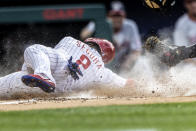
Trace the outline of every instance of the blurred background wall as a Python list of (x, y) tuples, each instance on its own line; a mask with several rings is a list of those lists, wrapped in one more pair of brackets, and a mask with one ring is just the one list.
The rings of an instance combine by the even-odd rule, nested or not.
[[(181, 0), (177, 0), (176, 3), (174, 10), (168, 15), (162, 15), (150, 9), (144, 7), (141, 1), (139, 0), (122, 0), (122, 1), (125, 5), (125, 6), (127, 13), (127, 17), (132, 19), (135, 20), (139, 27), (140, 32), (143, 34), (147, 33), (152, 30), (153, 30), (157, 31), (159, 29), (167, 26), (168, 27), (172, 27), (174, 24), (177, 18), (184, 13), (183, 1)], [(109, 9), (110, 3), (112, 1), (108, 0), (79, 0), (81, 1), (75, 0), (41, 0), (37, 1), (33, 0), (1, 0), (0, 7), (13, 7), (19, 6), (46, 5), (50, 5), (69, 4), (86, 4), (101, 3), (105, 5), (107, 10)]]

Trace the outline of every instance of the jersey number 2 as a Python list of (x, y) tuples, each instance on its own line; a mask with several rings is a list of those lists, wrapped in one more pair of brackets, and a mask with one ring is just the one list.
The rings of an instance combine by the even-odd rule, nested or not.
[(83, 55), (81, 55), (80, 59), (75, 62), (79, 65), (82, 65), (83, 68), (86, 69), (90, 66), (91, 62), (87, 56)]

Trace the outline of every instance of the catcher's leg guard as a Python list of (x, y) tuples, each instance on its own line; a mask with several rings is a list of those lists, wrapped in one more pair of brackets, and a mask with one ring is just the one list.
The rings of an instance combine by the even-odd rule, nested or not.
[(188, 54), (188, 58), (195, 58), (196, 56), (196, 44), (193, 45), (188, 47), (186, 47), (185, 52), (189, 53)]
[(169, 66), (174, 66), (179, 63), (183, 60), (190, 58), (192, 58), (196, 57), (196, 45), (195, 45), (188, 47), (182, 46), (178, 46), (172, 47), (166, 44), (163, 43), (165, 42), (160, 41), (158, 37), (157, 37), (152, 36), (148, 38), (145, 43), (144, 48), (151, 53), (157, 56), (161, 61)]

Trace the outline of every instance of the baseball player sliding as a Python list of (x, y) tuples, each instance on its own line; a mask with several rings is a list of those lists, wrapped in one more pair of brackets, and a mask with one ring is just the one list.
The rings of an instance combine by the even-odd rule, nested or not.
[[(65, 37), (53, 48), (52, 48), (37, 44), (30, 46), (25, 50), (24, 55), (24, 63), (21, 71), (10, 74), (1, 78), (0, 79), (0, 92), (8, 93), (15, 89), (19, 90), (23, 88), (33, 89), (32, 87), (38, 87), (45, 92), (49, 93), (54, 92), (61, 93), (67, 90), (72, 89), (84, 88), (90, 85), (99, 84), (107, 85), (117, 87), (133, 87), (133, 80), (129, 79), (125, 79), (112, 72), (112, 71), (104, 67), (104, 64), (112, 60), (115, 54), (115, 50), (113, 44), (105, 39), (91, 38), (86, 39), (84, 43), (78, 40), (71, 37)], [(31, 69), (34, 72), (29, 73)]]

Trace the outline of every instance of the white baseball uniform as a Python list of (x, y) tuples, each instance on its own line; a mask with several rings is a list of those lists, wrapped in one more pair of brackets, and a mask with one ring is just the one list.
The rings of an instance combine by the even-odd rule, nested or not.
[[(68, 91), (74, 89), (89, 87), (90, 85), (99, 84), (108, 85), (117, 87), (121, 87), (125, 86), (126, 80), (114, 73), (110, 70), (104, 67), (104, 64), (100, 55), (96, 50), (90, 47), (86, 44), (82, 42), (71, 37), (65, 37), (53, 48), (52, 48), (37, 44), (31, 46), (26, 49), (24, 53), (24, 63), (22, 69), (22, 71), (13, 73), (4, 77), (0, 78), (0, 94), (12, 91), (13, 89), (19, 91), (19, 90), (23, 91), (25, 87), (25, 89), (32, 90), (32, 88), (26, 86), (21, 82), (21, 78), (24, 74), (28, 74), (28, 67), (33, 69), (35, 74), (43, 73), (55, 83), (56, 87), (55, 92), (63, 92)], [(78, 80), (74, 80), (70, 74), (67, 67), (68, 61), (71, 56), (74, 57), (72, 61), (78, 63), (83, 74), (83, 77), (79, 76), (81, 78)], [(38, 87), (35, 91), (41, 91)]]
[(135, 22), (129, 19), (124, 19), (123, 22), (122, 27), (120, 31), (113, 34), (113, 39), (116, 44), (116, 54), (114, 59), (113, 62), (116, 66), (115, 68), (118, 70), (118, 68), (121, 68), (121, 64), (127, 60), (125, 59), (130, 59), (126, 57), (135, 51), (141, 51), (142, 49), (141, 39), (140, 38), (138, 28)]
[(182, 46), (189, 46), (196, 43), (196, 22), (192, 21), (187, 14), (184, 14), (184, 15), (180, 17), (176, 23), (175, 27), (174, 36), (174, 41), (175, 45)]

